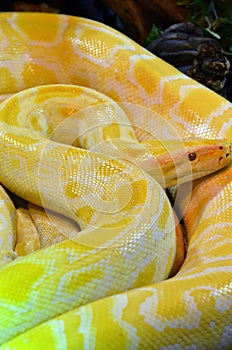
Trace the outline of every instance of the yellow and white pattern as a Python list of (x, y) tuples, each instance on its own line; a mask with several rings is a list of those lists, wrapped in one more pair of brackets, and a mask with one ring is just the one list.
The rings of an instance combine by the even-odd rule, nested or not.
[[(227, 141), (213, 141), (219, 138), (232, 140), (231, 103), (190, 79), (121, 34), (101, 24), (84, 19), (52, 14), (20, 13), (9, 13), (0, 15), (0, 87), (2, 99), (22, 90), (0, 104), (1, 159), (0, 182), (12, 191), (35, 204), (60, 212), (77, 219), (82, 231), (72, 238), (13, 261), (0, 269), (0, 349), (166, 349), (229, 349), (232, 345), (232, 258), (231, 254), (232, 190), (230, 165), (213, 175), (194, 181), (190, 200), (186, 202), (184, 184), (180, 203), (189, 241), (187, 256), (179, 272), (172, 279), (167, 279), (175, 254), (175, 226), (171, 207), (163, 189), (152, 177), (133, 163), (103, 154), (101, 149), (93, 152), (56, 142), (56, 125), (49, 124), (40, 108), (24, 113), (28, 106), (38, 106), (55, 92), (62, 95), (60, 110), (70, 116), (65, 98), (82, 95), (84, 86), (97, 90), (120, 104), (119, 114), (126, 112), (130, 121), (141, 126), (152, 135), (156, 135), (157, 119), (145, 118), (148, 110), (168, 123), (174, 123), (176, 132), (181, 138), (194, 137), (213, 140), (207, 142), (206, 170), (201, 175), (207, 174), (209, 165), (215, 170), (226, 164), (232, 151)], [(130, 129), (127, 135), (133, 141), (137, 137), (149, 148), (149, 135)], [(137, 105), (144, 114), (134, 115), (132, 105)], [(104, 95), (96, 94), (106, 108)], [(114, 204), (105, 210), (103, 202)], [(79, 142), (88, 143), (88, 138), (81, 137)], [(53, 109), (45, 103), (45, 113)], [(119, 127), (129, 124), (120, 120)], [(91, 192), (96, 196), (88, 203)], [(11, 241), (14, 245), (14, 234), (12, 229)], [(117, 129), (117, 122), (113, 121), (112, 126)], [(91, 96), (95, 96), (93, 90), (88, 90)], [(74, 108), (71, 114), (80, 112)], [(218, 154), (223, 146), (223, 155)]]

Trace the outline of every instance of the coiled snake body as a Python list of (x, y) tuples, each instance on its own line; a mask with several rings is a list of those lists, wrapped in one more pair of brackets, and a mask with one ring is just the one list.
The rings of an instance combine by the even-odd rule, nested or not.
[[(228, 162), (231, 150), (229, 143), (213, 139), (225, 138), (231, 141), (231, 103), (180, 73), (124, 36), (101, 24), (83, 19), (57, 15), (29, 14), (0, 14), (1, 34), (0, 87), (3, 99), (15, 92), (39, 85), (45, 85), (16, 94), (0, 105), (1, 158), (0, 175), (1, 183), (29, 201), (51, 208), (72, 218), (78, 217), (82, 232), (76, 237), (9, 263), (0, 269), (0, 349), (82, 349), (229, 349), (232, 344), (232, 302), (231, 283), (232, 269), (231, 246), (232, 191), (230, 166), (213, 175), (194, 182), (190, 198), (186, 206), (186, 192), (184, 185), (179, 206), (182, 211), (189, 242), (187, 256), (183, 265), (174, 278), (167, 279), (175, 253), (175, 228), (171, 207), (163, 190), (152, 177), (138, 167), (144, 160), (149, 169), (153, 161), (153, 144), (148, 134), (157, 136), (157, 127), (163, 120), (167, 123), (158, 128), (158, 133), (170, 133), (169, 124), (175, 122), (175, 131), (181, 138), (192, 137), (210, 138), (207, 144), (206, 168), (201, 175), (207, 175), (210, 165), (218, 169)], [(136, 153), (137, 163), (102, 154), (109, 148), (115, 150), (118, 138), (130, 140), (133, 150), (136, 134), (142, 142), (143, 154)], [(80, 123), (79, 142), (86, 147), (93, 148), (92, 152), (56, 143), (57, 134), (73, 136), (70, 131), (75, 123)], [(64, 117), (61, 130), (48, 122), (46, 116), (50, 114), (56, 116), (58, 110)], [(102, 95), (70, 84), (87, 86), (107, 95), (119, 103), (120, 107)], [(94, 108), (94, 123), (85, 125), (89, 111), (86, 104)], [(124, 118), (124, 111), (137, 127), (135, 136), (128, 119), (115, 120), (114, 115)], [(199, 155), (189, 151), (190, 161)], [(85, 102), (81, 102), (82, 91), (86, 93)], [(84, 107), (84, 114), (80, 113), (77, 105)], [(123, 156), (128, 148), (122, 147)], [(48, 143), (44, 137), (53, 138)], [(109, 121), (105, 122), (105, 115), (109, 116)], [(74, 142), (68, 138), (65, 143)], [(176, 141), (170, 141), (168, 148)], [(106, 190), (111, 185), (111, 193)]]

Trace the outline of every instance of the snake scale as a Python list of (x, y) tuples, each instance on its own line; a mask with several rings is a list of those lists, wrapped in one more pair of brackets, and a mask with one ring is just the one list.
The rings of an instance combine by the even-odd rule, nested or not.
[[(178, 186), (177, 192), (182, 194), (178, 204), (183, 217), (189, 243), (186, 259), (180, 270), (174, 277), (167, 279), (175, 253), (175, 225), (170, 204), (163, 189), (151, 176), (129, 161), (103, 154), (101, 147), (94, 149), (103, 129), (115, 136), (124, 133), (133, 141), (137, 135), (144, 147), (151, 147), (148, 133), (156, 138), (172, 131), (171, 125), (180, 138), (227, 139), (232, 142), (232, 107), (229, 102), (181, 73), (126, 37), (105, 25), (81, 18), (62, 15), (30, 13), (5, 13), (0, 15), (0, 72), (1, 76), (0, 87), (2, 100), (12, 95), (0, 104), (1, 159), (0, 176), (1, 183), (17, 194), (37, 204), (48, 206), (50, 202), (56, 203), (54, 209), (72, 218), (78, 213), (83, 234), (8, 263), (0, 269), (0, 349), (163, 349), (230, 349), (232, 345), (232, 257), (231, 252), (232, 200), (231, 165), (220, 171), (194, 181), (188, 198), (188, 183)], [(86, 101), (91, 100), (102, 127), (100, 133), (95, 125), (87, 125), (87, 130), (84, 122), (80, 141), (86, 146), (89, 131), (94, 143), (87, 146), (94, 152), (56, 143), (57, 126), (47, 125), (42, 117), (44, 113), (56, 114), (57, 109), (66, 115), (86, 119), (68, 99), (75, 98), (80, 105), (83, 89), (87, 94)], [(124, 110), (138, 127), (136, 134), (129, 128), (127, 119), (118, 122), (112, 119), (104, 126), (101, 117), (104, 112), (111, 117), (116, 113), (124, 118)], [(217, 168), (223, 157), (215, 158), (212, 147), (208, 148), (210, 164)], [(216, 148), (225, 151), (225, 158), (231, 151), (229, 143), (221, 143)], [(11, 204), (7, 202), (10, 217), (14, 226)], [(105, 189), (109, 183), (116, 200)], [(90, 206), (88, 197), (91, 193), (95, 193)], [(93, 89), (98, 91), (99, 107)], [(103, 136), (103, 149), (109, 147)], [(67, 126), (72, 129), (73, 118), (65, 118), (72, 123)], [(1, 203), (7, 201), (3, 193)], [(72, 164), (76, 164), (77, 170), (72, 170)], [(119, 107), (109, 99), (119, 102)], [(51, 96), (51, 104), (45, 103)], [(65, 135), (65, 120), (62, 129)], [(120, 207), (125, 215), (120, 216)]]

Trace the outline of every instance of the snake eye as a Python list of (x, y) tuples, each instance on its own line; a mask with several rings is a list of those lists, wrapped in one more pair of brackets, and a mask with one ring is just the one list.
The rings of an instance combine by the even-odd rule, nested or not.
[(190, 161), (194, 161), (196, 158), (196, 154), (197, 153), (193, 152), (188, 154), (188, 158)]

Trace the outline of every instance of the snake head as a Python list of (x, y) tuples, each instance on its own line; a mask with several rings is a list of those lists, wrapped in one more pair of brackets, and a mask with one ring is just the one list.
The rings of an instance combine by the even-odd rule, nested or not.
[(230, 163), (232, 155), (232, 145), (228, 140), (224, 139), (220, 140), (221, 139), (215, 140), (202, 139), (196, 138), (198, 139), (190, 139), (184, 141), (186, 149), (186, 153), (185, 156), (188, 160), (191, 166), (192, 172), (192, 179), (196, 179), (205, 176), (221, 169)]
[(174, 140), (162, 141), (162, 147), (157, 151), (155, 144), (152, 140), (145, 143), (147, 148), (154, 158), (153, 160), (149, 158), (149, 173), (164, 187), (168, 187), (194, 180), (210, 174), (221, 169), (230, 163), (232, 156), (232, 145), (227, 139), (216, 139), (216, 140), (197, 138), (187, 138), (181, 142)]

